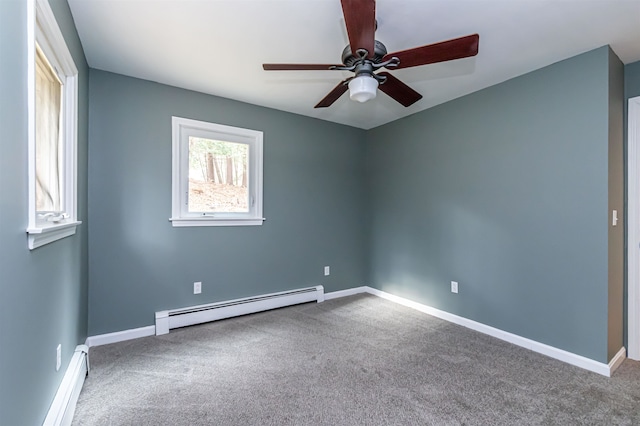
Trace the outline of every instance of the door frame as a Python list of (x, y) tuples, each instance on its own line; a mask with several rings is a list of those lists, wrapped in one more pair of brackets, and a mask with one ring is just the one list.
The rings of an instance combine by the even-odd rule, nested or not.
[(627, 168), (628, 172), (627, 211), (627, 237), (628, 241), (627, 248), (627, 301), (628, 305), (627, 318), (628, 347), (627, 357), (636, 360), (640, 360), (640, 96), (628, 99), (628, 145)]

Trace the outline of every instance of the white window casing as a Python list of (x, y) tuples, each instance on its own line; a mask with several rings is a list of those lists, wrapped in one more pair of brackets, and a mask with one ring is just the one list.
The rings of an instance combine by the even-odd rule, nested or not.
[[(233, 226), (262, 225), (264, 220), (263, 213), (263, 132), (183, 118), (173, 116), (172, 121), (172, 214), (170, 220), (173, 227), (212, 226)], [(248, 200), (248, 212), (190, 212), (188, 207), (189, 185), (189, 137), (200, 138), (234, 144), (244, 144), (248, 146), (247, 182)]]
[[(47, 0), (28, 0), (27, 8), (28, 30), (27, 43), (28, 97), (28, 169), (29, 184), (28, 205), (28, 225), (27, 232), (29, 249), (33, 249), (71, 235), (75, 234), (77, 226), (81, 224), (77, 219), (77, 110), (78, 88), (78, 71)], [(61, 193), (54, 204), (60, 210), (43, 212), (38, 210), (36, 199), (36, 148), (37, 144), (36, 117), (36, 44), (53, 69), (62, 86), (60, 110), (60, 144), (61, 154), (56, 164), (62, 165), (58, 175), (61, 182), (59, 189)]]

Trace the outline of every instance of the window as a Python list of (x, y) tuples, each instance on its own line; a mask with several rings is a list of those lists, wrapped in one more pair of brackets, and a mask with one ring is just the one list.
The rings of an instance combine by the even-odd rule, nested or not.
[(172, 226), (224, 226), (261, 225), (263, 221), (262, 212), (262, 158), (263, 132), (174, 117), (172, 121)]
[(28, 56), (28, 102), (29, 128), (28, 132), (29, 154), (29, 204), (28, 247), (33, 249), (74, 234), (79, 223), (76, 217), (77, 194), (76, 189), (77, 88), (78, 72), (47, 0), (30, 0), (29, 5)]

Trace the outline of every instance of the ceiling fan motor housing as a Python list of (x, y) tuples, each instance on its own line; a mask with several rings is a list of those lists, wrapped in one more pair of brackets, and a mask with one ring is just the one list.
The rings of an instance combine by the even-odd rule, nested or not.
[(349, 43), (342, 51), (342, 65), (330, 64), (263, 64), (264, 69), (270, 71), (300, 71), (307, 70), (353, 72), (355, 75), (342, 81), (314, 107), (325, 108), (330, 106), (348, 90), (352, 99), (363, 102), (374, 98), (378, 89), (405, 107), (409, 107), (422, 98), (420, 94), (386, 71), (378, 72), (382, 67), (390, 70), (414, 67), (475, 56), (478, 52), (479, 35), (475, 34), (390, 53), (384, 44), (374, 38), (377, 27), (375, 0), (341, 0), (342, 7)]
[[(342, 53), (342, 62), (345, 66), (349, 67), (354, 65), (362, 59), (362, 58), (352, 53), (350, 45), (347, 45), (344, 49)], [(375, 40), (374, 50), (374, 54), (373, 58), (368, 59), (374, 63), (378, 63), (382, 62), (382, 58), (388, 53), (385, 45), (377, 40)]]

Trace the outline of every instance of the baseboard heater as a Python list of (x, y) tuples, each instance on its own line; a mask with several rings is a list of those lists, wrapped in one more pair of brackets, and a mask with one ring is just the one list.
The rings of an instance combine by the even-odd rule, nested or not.
[(324, 286), (311, 287), (227, 301), (195, 306), (186, 308), (156, 312), (155, 316), (156, 320), (155, 325), (156, 335), (168, 334), (170, 329), (178, 328), (228, 318), (279, 308), (292, 305), (315, 301), (319, 303), (324, 301)]
[(90, 349), (84, 345), (78, 345), (74, 353), (46, 417), (43, 426), (66, 426), (71, 425), (77, 401), (85, 379), (89, 371), (88, 350)]

